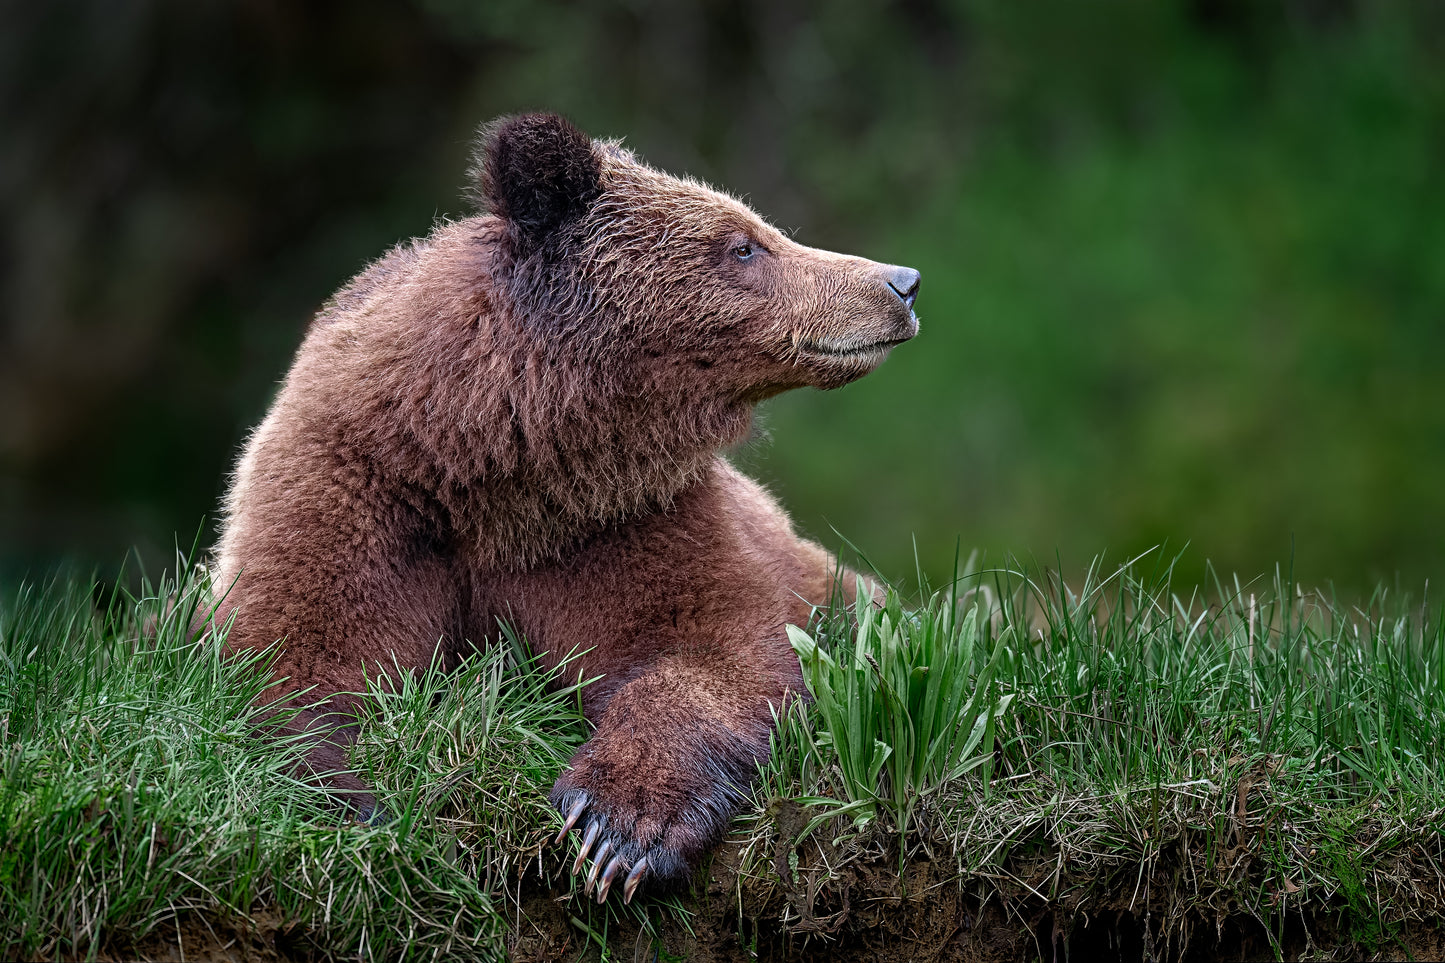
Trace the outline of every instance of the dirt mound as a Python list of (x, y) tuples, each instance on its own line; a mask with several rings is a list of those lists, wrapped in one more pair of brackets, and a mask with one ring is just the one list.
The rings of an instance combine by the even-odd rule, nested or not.
[[(1397, 931), (1372, 945), (1344, 912), (1287, 915), (1270, 926), (1238, 907), (1182, 909), (1167, 879), (1153, 879), (1148, 901), (1120, 896), (1109, 900), (1045, 899), (1021, 877), (961, 877), (953, 864), (915, 859), (900, 877), (895, 857), (854, 860), (843, 865), (791, 860), (783, 849), (774, 854), (769, 874), (749, 875), (739, 843), (722, 848), (709, 868), (706, 888), (685, 901), (689, 916), (651, 914), (651, 932), (637, 923), (615, 923), (605, 935), (589, 925), (580, 898), (530, 885), (523, 893), (517, 925), (507, 942), (514, 961), (528, 963), (595, 956), (603, 937), (618, 959), (694, 961), (700, 963), (788, 960), (803, 963), (897, 963), (939, 960), (985, 963), (1025, 960), (1195, 961), (1429, 959), (1445, 958), (1445, 936), (1435, 924)], [(1136, 873), (1127, 880), (1132, 889), (1140, 880)]]

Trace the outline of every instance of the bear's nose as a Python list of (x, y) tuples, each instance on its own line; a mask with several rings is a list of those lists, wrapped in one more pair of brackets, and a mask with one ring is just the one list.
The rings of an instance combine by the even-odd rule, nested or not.
[(911, 309), (915, 301), (920, 284), (921, 276), (919, 272), (910, 268), (898, 266), (890, 266), (884, 270), (888, 284), (905, 303)]

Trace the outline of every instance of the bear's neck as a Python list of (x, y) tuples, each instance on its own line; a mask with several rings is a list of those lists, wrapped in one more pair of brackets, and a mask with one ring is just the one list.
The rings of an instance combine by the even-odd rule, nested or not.
[[(485, 568), (512, 570), (529, 568), (563, 556), (595, 534), (671, 508), (675, 496), (707, 477), (724, 437), (746, 433), (746, 419), (733, 426), (664, 426), (623, 419), (603, 421), (578, 418), (559, 419), (557, 424), (519, 430), (516, 424), (499, 428), (513, 443), (493, 448), (486, 465), (475, 465), (471, 473), (451, 477), (438, 495), (459, 549)], [(709, 427), (707, 443), (698, 437)]]
[(751, 424), (751, 406), (709, 397), (695, 386), (672, 379), (666, 366), (650, 372), (637, 366), (661, 361), (642, 357), (605, 366), (519, 335), (509, 324), (492, 316), (421, 361), (428, 370), (406, 381), (430, 386), (423, 397), (402, 397), (397, 405), (413, 413), (409, 434), (417, 455), (403, 461), (425, 475), (413, 480), (434, 495), (454, 545), (484, 568), (521, 570), (560, 556), (597, 532), (669, 508), (676, 494), (704, 479), (719, 451), (744, 439)]
[[(735, 406), (730, 409), (700, 407), (695, 400), (657, 395), (612, 395), (556, 380), (553, 372), (539, 373), (525, 370), (493, 408), (494, 418), (466, 471), (453, 475), (441, 494), (452, 528), (467, 551), (488, 567), (510, 569), (527, 568), (559, 556), (596, 533), (669, 508), (676, 495), (705, 477), (720, 449), (747, 433), (751, 409)], [(457, 449), (475, 438), (449, 440)], [(458, 464), (449, 456), (441, 463)]]

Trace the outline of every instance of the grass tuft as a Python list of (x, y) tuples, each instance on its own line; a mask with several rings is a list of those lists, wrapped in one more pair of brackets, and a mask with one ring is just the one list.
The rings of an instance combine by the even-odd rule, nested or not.
[(815, 636), (789, 625), (788, 636), (798, 656), (812, 701), (812, 726), (801, 706), (789, 714), (778, 741), (788, 745), (780, 754), (811, 773), (831, 768), (837, 777), (836, 796), (819, 794), (821, 783), (812, 784), (805, 801), (821, 810), (810, 826), (834, 815), (851, 814), (855, 828), (865, 828), (883, 808), (897, 833), (909, 830), (915, 808), (968, 773), (991, 762), (995, 730), (1014, 695), (998, 693), (993, 680), (1008, 649), (1003, 639), (986, 640), (980, 627), (984, 613), (977, 603), (964, 607), (957, 594), (958, 581), (907, 612), (897, 591), (887, 589), (882, 606), (877, 605), (860, 578), (854, 606), (847, 613), (829, 612)]

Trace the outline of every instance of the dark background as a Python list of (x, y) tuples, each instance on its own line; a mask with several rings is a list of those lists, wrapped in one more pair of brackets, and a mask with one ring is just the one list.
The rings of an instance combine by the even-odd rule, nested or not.
[(156, 565), (212, 518), (236, 447), (263, 413), (313, 310), (341, 283), (398, 239), (426, 233), (438, 217), (461, 216), (470, 138), (480, 121), (517, 109), (558, 109), (594, 134), (620, 136), (658, 167), (698, 175), (741, 195), (803, 242), (920, 268), (922, 334), (871, 377), (836, 394), (794, 393), (764, 408), (765, 443), (738, 456), (780, 494), (803, 526), (836, 546), (835, 526), (893, 576), (913, 572), (914, 538), (926, 569), (945, 574), (956, 546), (1036, 556), (1077, 571), (1101, 551), (1116, 559), (1159, 542), (1183, 548), (1186, 578), (1201, 576), (1205, 559), (1250, 576), (1291, 561), (1300, 577), (1360, 593), (1381, 578), (1413, 591), (1445, 568), (1445, 3), (1094, 0), (865, 3), (497, 2), (341, 3), (69, 1), (4, 5), (0, 64), (0, 573), (39, 573), (63, 558), (112, 570), (132, 545)]

